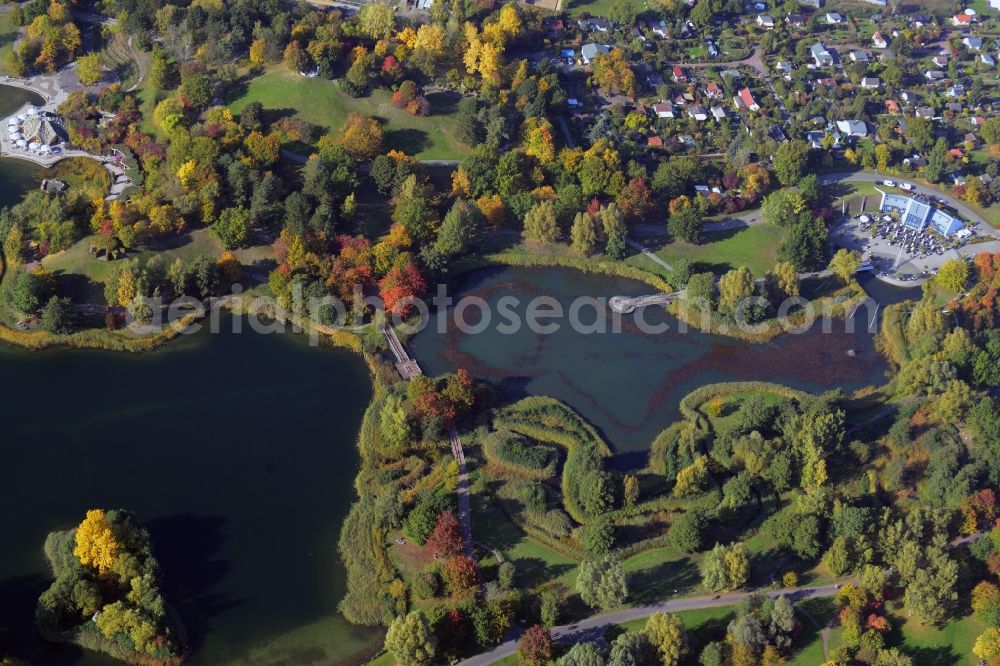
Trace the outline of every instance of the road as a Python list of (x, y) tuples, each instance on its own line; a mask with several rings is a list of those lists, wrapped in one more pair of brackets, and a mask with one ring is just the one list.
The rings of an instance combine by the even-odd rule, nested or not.
[[(599, 638), (611, 626), (635, 620), (644, 619), (657, 612), (677, 612), (736, 605), (751, 594), (747, 592), (722, 595), (718, 598), (707, 596), (680, 599), (642, 606), (623, 609), (590, 617), (575, 624), (560, 626), (552, 629), (552, 638), (558, 642), (582, 642)], [(517, 652), (517, 637), (503, 643), (490, 650), (462, 661), (458, 666), (486, 666)], [(823, 586), (808, 588), (787, 588), (767, 592), (768, 597), (775, 598), (784, 595), (797, 602), (807, 599), (833, 596), (837, 590), (837, 583)]]

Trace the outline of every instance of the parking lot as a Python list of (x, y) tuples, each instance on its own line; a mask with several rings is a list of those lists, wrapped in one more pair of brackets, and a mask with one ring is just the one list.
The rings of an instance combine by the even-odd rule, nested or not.
[(990, 240), (985, 242), (977, 233), (978, 224), (968, 227), (973, 235), (961, 240), (953, 238), (945, 239), (929, 230), (917, 231), (909, 228), (890, 215), (869, 213), (850, 216), (832, 229), (831, 240), (835, 247), (843, 247), (860, 252), (864, 260), (872, 263), (879, 277), (894, 282), (920, 282), (934, 274), (946, 260), (957, 258), (969, 258), (981, 252), (1000, 252), (1000, 241)]

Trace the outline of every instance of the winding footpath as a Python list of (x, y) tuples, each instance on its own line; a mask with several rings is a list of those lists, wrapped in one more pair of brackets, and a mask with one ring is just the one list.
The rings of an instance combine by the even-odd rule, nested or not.
[[(575, 643), (595, 640), (602, 637), (610, 627), (632, 621), (644, 619), (657, 612), (678, 612), (731, 606), (750, 596), (750, 592), (725, 594), (720, 596), (705, 596), (680, 599), (623, 609), (590, 617), (577, 623), (553, 628), (551, 632), (554, 641), (562, 643)], [(767, 596), (773, 599), (784, 595), (794, 602), (815, 598), (835, 596), (841, 582), (817, 587), (785, 588), (767, 592)], [(514, 637), (486, 652), (481, 653), (460, 662), (458, 666), (486, 666), (516, 653), (519, 637)]]

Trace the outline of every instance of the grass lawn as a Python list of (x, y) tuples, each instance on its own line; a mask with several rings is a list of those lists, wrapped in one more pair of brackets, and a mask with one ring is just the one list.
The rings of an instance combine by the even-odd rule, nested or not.
[(577, 17), (583, 13), (588, 12), (592, 15), (596, 16), (607, 17), (611, 17), (611, 11), (615, 4), (615, 0), (569, 0), (564, 3), (564, 9), (567, 9), (571, 17)]
[[(75, 301), (83, 303), (104, 303), (103, 285), (116, 266), (116, 262), (99, 261), (88, 253), (92, 236), (87, 236), (65, 251), (45, 257), (42, 264), (46, 269), (58, 275), (62, 281), (71, 287)], [(168, 267), (177, 257), (187, 262), (202, 257), (218, 258), (224, 251), (217, 237), (207, 229), (197, 229), (177, 238), (169, 238), (164, 246), (145, 250), (138, 254), (130, 253), (129, 258), (139, 257), (145, 261), (154, 256), (161, 256), (164, 266)], [(242, 264), (249, 265), (257, 261), (270, 259), (274, 254), (269, 245), (239, 250), (234, 253)]]
[(898, 644), (897, 637), (902, 634), (902, 647), (913, 659), (915, 663), (924, 666), (948, 666), (979, 663), (970, 650), (976, 639), (985, 628), (973, 615), (950, 621), (940, 629), (923, 626), (912, 619), (908, 620), (901, 612), (892, 616), (892, 627), (897, 628), (890, 637), (889, 644)]
[[(471, 497), (473, 532), (474, 539), (500, 551), (505, 559), (514, 563), (516, 571), (516, 586), (530, 588), (547, 581), (556, 580), (570, 588), (574, 586), (578, 562), (526, 536), (516, 525), (511, 522), (500, 508), (493, 503), (485, 500), (478, 493)], [(495, 575), (496, 561), (490, 556), (482, 560), (481, 565), (488, 580)]]
[(140, 130), (145, 133), (155, 138), (158, 142), (165, 143), (166, 139), (153, 122), (153, 114), (156, 107), (159, 102), (166, 97), (166, 93), (161, 93), (153, 88), (147, 78), (136, 92), (138, 105), (142, 115), (142, 120), (140, 124)]
[(695, 561), (672, 548), (658, 548), (640, 553), (623, 562), (623, 568), (627, 576), (630, 593), (629, 604), (637, 604), (658, 602), (671, 598), (692, 595), (700, 588), (700, 575)]
[(329, 130), (338, 130), (344, 123), (349, 113), (356, 112), (376, 117), (384, 123), (386, 148), (401, 150), (424, 159), (459, 159), (469, 153), (469, 147), (461, 143), (455, 135), (455, 112), (459, 96), (451, 93), (432, 93), (428, 95), (433, 115), (426, 117), (416, 117), (391, 105), (389, 92), (383, 89), (376, 90), (367, 97), (353, 98), (344, 93), (336, 84), (326, 79), (304, 77), (281, 68), (273, 68), (247, 82), (236, 98), (229, 100), (229, 107), (237, 113), (250, 102), (257, 101), (269, 110), (284, 113)]
[[(777, 249), (784, 235), (784, 230), (774, 225), (760, 223), (745, 228), (707, 234), (702, 244), (694, 245), (680, 241), (674, 241), (659, 248), (654, 253), (668, 263), (682, 258), (702, 265), (701, 269), (720, 274), (741, 266), (748, 266), (755, 277), (761, 277), (775, 265)], [(650, 259), (640, 255), (631, 257), (626, 262), (647, 270), (658, 268)]]

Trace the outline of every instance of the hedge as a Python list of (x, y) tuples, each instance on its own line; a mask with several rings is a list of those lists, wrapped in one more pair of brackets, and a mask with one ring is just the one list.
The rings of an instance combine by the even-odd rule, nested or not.
[(545, 396), (535, 396), (526, 398), (499, 411), (494, 420), (495, 426), (516, 432), (536, 440), (561, 446), (567, 448), (567, 457), (563, 469), (561, 484), (564, 507), (571, 517), (580, 524), (585, 524), (590, 520), (580, 504), (578, 482), (586, 471), (604, 468), (601, 458), (611, 456), (611, 450), (594, 428), (574, 411), (560, 401)]
[(883, 316), (882, 325), (877, 338), (878, 347), (896, 364), (901, 366), (908, 361), (910, 357), (903, 329), (903, 322), (904, 304), (893, 304), (886, 306), (883, 310)]
[(501, 430), (490, 433), (483, 439), (482, 450), (489, 466), (505, 476), (535, 481), (551, 479), (556, 474), (558, 460), (547, 447), (531, 446), (528, 441), (508, 431)]
[(679, 410), (684, 417), (696, 423), (705, 417), (697, 409), (700, 405), (717, 396), (723, 396), (746, 392), (763, 393), (769, 393), (801, 401), (810, 396), (806, 392), (783, 385), (771, 382), (757, 381), (743, 381), (741, 382), (725, 382), (705, 385), (694, 390), (683, 397), (679, 403)]

